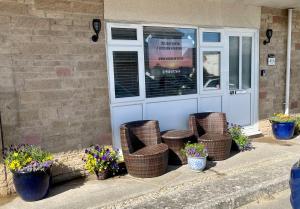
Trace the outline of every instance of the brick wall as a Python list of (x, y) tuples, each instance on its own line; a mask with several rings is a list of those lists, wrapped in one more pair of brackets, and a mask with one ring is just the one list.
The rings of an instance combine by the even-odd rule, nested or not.
[[(91, 144), (111, 144), (110, 117), (108, 95), (108, 82), (106, 68), (104, 23), (103, 22), (99, 42), (93, 43), (90, 39), (93, 34), (91, 22), (94, 17), (103, 20), (103, 0), (1, 0), (0, 5), (0, 108), (3, 118), (4, 136), (6, 145), (14, 143), (28, 143), (39, 144), (44, 148), (55, 153), (60, 160), (61, 165), (54, 169), (54, 175), (58, 181), (82, 174), (82, 162), (79, 154), (83, 148)], [(0, 193), (6, 193), (3, 188), (3, 176), (4, 172), (0, 172)], [(0, 164), (0, 169), (3, 169), (3, 164)]]
[[(274, 113), (279, 112), (284, 112), (286, 68), (287, 44), (288, 11), (286, 10), (263, 7), (261, 17), (260, 40), (260, 69), (265, 69), (267, 72), (266, 76), (260, 78), (259, 106), (260, 128), (264, 134), (271, 135), (271, 126), (267, 119), (269, 117)], [(293, 32), (292, 37), (293, 41), (292, 45), (291, 82), (290, 108), (292, 113), (300, 113), (300, 105), (299, 101), (300, 95), (299, 86), (300, 88), (300, 70), (299, 72), (300, 62), (299, 58), (300, 52), (300, 21), (299, 17), (300, 15), (299, 11), (295, 11), (293, 17)], [(263, 42), (266, 38), (265, 32), (269, 28), (273, 29), (273, 36), (269, 45), (263, 45)], [(267, 66), (267, 54), (275, 54), (276, 58), (276, 66)]]
[(291, 83), (290, 102), (290, 109), (292, 113), (300, 113), (300, 99), (299, 101), (300, 95), (300, 11), (294, 11), (293, 17), (292, 36), (292, 52), (291, 57), (292, 55), (291, 64)]

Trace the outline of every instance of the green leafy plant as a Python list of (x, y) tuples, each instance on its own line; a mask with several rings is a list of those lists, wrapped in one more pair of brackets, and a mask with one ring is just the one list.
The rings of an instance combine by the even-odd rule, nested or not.
[(53, 156), (48, 152), (44, 151), (39, 147), (35, 145), (28, 145), (23, 144), (19, 145), (12, 145), (8, 148), (4, 148), (4, 153), (5, 163), (9, 169), (13, 172), (27, 172), (44, 171), (52, 166), (53, 162)]
[(203, 144), (199, 143), (193, 143), (187, 142), (189, 143), (185, 144), (185, 147), (181, 150), (181, 154), (184, 155), (188, 156), (189, 157), (207, 157), (207, 150)]
[(295, 122), (296, 120), (296, 118), (294, 116), (288, 115), (281, 113), (276, 113), (271, 117), (270, 116), (269, 121), (272, 123), (277, 122), (281, 123), (279, 122)]
[(300, 132), (300, 116), (296, 116), (295, 119), (295, 126), (296, 124), (295, 129), (295, 134), (299, 134)]
[(97, 145), (89, 147), (85, 151), (85, 156), (84, 154), (83, 160), (85, 163), (85, 168), (89, 173), (94, 174), (100, 173), (105, 171), (109, 171), (113, 173), (114, 175), (119, 169), (119, 167), (118, 162), (120, 158), (118, 150), (113, 149), (111, 146), (102, 146)]
[(239, 148), (239, 150), (243, 151), (246, 150), (251, 149), (252, 147), (251, 143), (249, 139), (242, 131), (242, 127), (238, 125), (232, 125), (228, 130), (232, 138)]

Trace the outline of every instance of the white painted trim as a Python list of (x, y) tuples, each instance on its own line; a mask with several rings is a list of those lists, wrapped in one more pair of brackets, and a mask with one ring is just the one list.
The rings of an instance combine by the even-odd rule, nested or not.
[[(200, 73), (199, 79), (200, 87), (199, 86), (200, 92), (198, 92), (202, 95), (210, 95), (212, 96), (216, 94), (223, 94), (225, 90), (225, 84), (224, 79), (226, 75), (223, 69), (225, 68), (224, 63), (224, 49), (221, 47), (210, 47), (208, 48), (200, 47), (200, 59), (199, 61), (200, 65), (199, 69)], [(203, 64), (204, 66), (203, 59), (203, 52), (220, 52), (220, 89), (204, 89), (203, 76)]]
[[(123, 102), (134, 101), (143, 100), (145, 97), (145, 93), (143, 85), (144, 83), (144, 63), (143, 52), (142, 47), (138, 47), (130, 46), (131, 47), (125, 46), (112, 46), (108, 48), (108, 65), (109, 73), (110, 89), (110, 93), (111, 103)], [(122, 98), (116, 98), (115, 93), (115, 86), (114, 73), (113, 52), (116, 51), (124, 51), (137, 52), (138, 54), (138, 63), (139, 83), (139, 96)]]
[[(131, 24), (113, 23), (106, 23), (107, 33), (107, 41), (108, 45), (114, 45), (137, 46), (141, 46), (143, 43), (143, 39), (142, 26), (138, 24)], [(116, 40), (112, 39), (111, 27), (112, 28), (127, 28), (136, 29), (137, 35), (137, 40)]]
[[(200, 34), (199, 38), (200, 46), (203, 47), (224, 47), (224, 29), (208, 28), (200, 28), (199, 30)], [(206, 32), (215, 32), (220, 33), (221, 42), (220, 40), (220, 42), (204, 42), (203, 39), (203, 33)]]

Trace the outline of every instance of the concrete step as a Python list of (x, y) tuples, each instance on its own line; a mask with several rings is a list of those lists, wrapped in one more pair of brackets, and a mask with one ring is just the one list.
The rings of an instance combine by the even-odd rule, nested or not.
[(290, 153), (285, 155), (281, 155), (273, 158), (265, 159), (261, 161), (244, 165), (237, 168), (225, 170), (221, 173), (218, 173), (214, 176), (211, 175), (207, 177), (203, 176), (199, 179), (195, 179), (191, 182), (185, 182), (184, 184), (170, 187), (164, 187), (160, 189), (160, 191), (144, 195), (114, 204), (103, 206), (98, 208), (112, 209), (121, 208), (132, 208), (137, 209), (160, 208), (165, 209), (172, 208), (183, 208), (187, 209), (198, 208), (204, 209), (213, 208), (219, 209), (223, 208), (226, 209), (237, 208), (261, 198), (264, 196), (269, 196), (273, 194), (288, 189), (289, 172), (291, 167), (295, 162), (296, 156)]

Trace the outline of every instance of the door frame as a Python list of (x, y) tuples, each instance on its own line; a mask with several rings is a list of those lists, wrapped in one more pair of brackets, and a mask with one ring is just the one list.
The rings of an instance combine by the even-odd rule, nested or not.
[[(256, 134), (260, 133), (258, 130), (259, 124), (258, 126), (259, 120), (259, 29), (235, 28), (226, 28), (224, 33), (225, 47), (224, 53), (225, 57), (224, 59), (225, 61), (225, 74), (228, 76), (225, 76), (226, 84), (226, 88), (224, 94), (224, 100), (222, 108), (223, 110), (227, 110), (228, 102), (225, 101), (230, 98), (229, 81), (229, 59), (227, 59), (229, 55), (229, 36), (235, 35), (238, 36), (249, 35), (253, 37), (252, 50), (253, 59), (252, 62), (251, 87), (251, 102), (250, 106), (251, 110), (251, 125), (244, 127), (246, 133), (252, 134)], [(240, 56), (240, 65), (242, 58)], [(240, 49), (241, 51), (241, 46)]]

